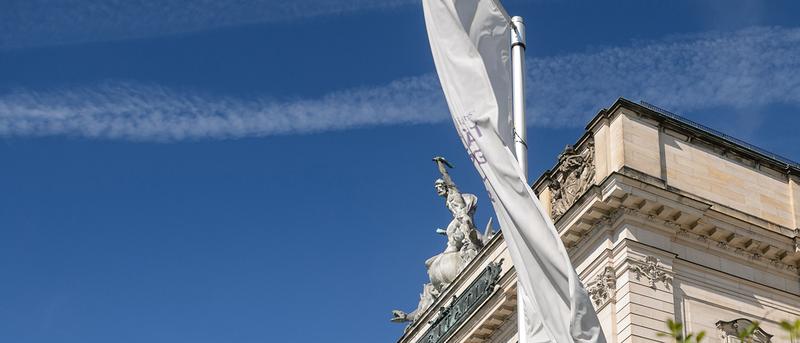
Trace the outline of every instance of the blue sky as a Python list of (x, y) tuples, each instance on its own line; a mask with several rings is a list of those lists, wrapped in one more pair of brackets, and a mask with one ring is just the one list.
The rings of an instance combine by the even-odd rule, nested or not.
[[(456, 165), (453, 176), (462, 189), (480, 195), (477, 223), (485, 223), (492, 214), (480, 184), (454, 132), (435, 76), (418, 0), (169, 1), (4, 1), (0, 1), (0, 318), (0, 340), (11, 342), (389, 342), (400, 336), (403, 326), (389, 323), (390, 309), (413, 309), (425, 277), (423, 261), (444, 249), (444, 238), (433, 233), (450, 219), (432, 184), (437, 175), (430, 157), (443, 154)], [(503, 2), (511, 14), (524, 16), (528, 24), (528, 88), (532, 179), (551, 166), (560, 150), (577, 139), (589, 118), (619, 97), (647, 101), (792, 159), (800, 160), (796, 130), (800, 122), (800, 5), (793, 1), (606, 1), (510, 0)]]

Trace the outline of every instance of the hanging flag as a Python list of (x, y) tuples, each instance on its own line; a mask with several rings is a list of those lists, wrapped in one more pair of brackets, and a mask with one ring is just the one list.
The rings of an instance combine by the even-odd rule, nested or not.
[(520, 323), (520, 336), (529, 343), (546, 342), (566, 343), (577, 342), (606, 342), (590, 299), (572, 265), (568, 255), (553, 224), (524, 178), (512, 151), (513, 141), (510, 110), (511, 82), (510, 55), (510, 20), (504, 9), (493, 0), (422, 0), (428, 34), (437, 72), (454, 122), (459, 135), (486, 187), (496, 213), (519, 279), (519, 305), (524, 307), (525, 323)]

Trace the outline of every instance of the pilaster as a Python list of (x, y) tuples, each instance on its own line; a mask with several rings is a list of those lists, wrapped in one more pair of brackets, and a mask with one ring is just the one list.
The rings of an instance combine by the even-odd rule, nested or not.
[(664, 340), (657, 334), (665, 332), (665, 320), (675, 318), (675, 302), (672, 265), (674, 255), (653, 249), (629, 240), (625, 244), (617, 280), (617, 326), (618, 334), (617, 341), (621, 343), (630, 342), (661, 342)]

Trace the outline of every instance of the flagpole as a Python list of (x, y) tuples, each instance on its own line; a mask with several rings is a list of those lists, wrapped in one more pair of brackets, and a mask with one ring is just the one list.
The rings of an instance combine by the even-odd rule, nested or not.
[(527, 136), (525, 112), (525, 63), (524, 58), (526, 46), (525, 27), (523, 18), (515, 15), (512, 19), (512, 24), (514, 28), (511, 32), (512, 80), (512, 107), (514, 127), (515, 154), (518, 162), (523, 172), (524, 178), (527, 183), (528, 179), (528, 159)]
[[(512, 24), (514, 28), (511, 32), (512, 76), (512, 106), (514, 129), (515, 155), (523, 173), (524, 180), (527, 184), (528, 178), (527, 131), (526, 127), (525, 108), (525, 82), (524, 78), (525, 68), (524, 61), (525, 47), (525, 27), (523, 18), (519, 16), (512, 17)], [(527, 330), (525, 309), (521, 284), (517, 282), (517, 304), (518, 338), (518, 343), (528, 343)]]

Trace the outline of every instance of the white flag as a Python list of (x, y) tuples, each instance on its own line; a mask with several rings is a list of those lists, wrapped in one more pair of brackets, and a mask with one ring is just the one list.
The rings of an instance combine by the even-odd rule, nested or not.
[(510, 37), (508, 16), (499, 4), (492, 0), (422, 0), (430, 44), (436, 67), (457, 131), (484, 182), (496, 213), (519, 279), (520, 305), (524, 306), (525, 322), (520, 333), (529, 343), (544, 342), (606, 342), (588, 295), (573, 267), (554, 225), (525, 181), (511, 149), (509, 102), (511, 90), (509, 53)]

